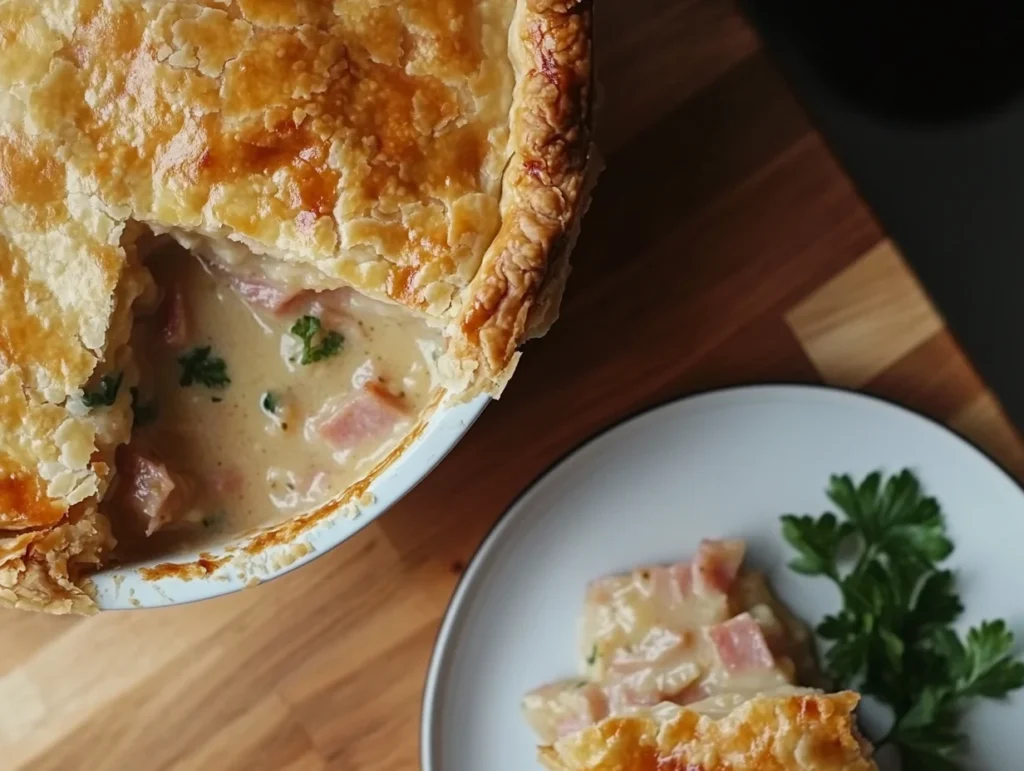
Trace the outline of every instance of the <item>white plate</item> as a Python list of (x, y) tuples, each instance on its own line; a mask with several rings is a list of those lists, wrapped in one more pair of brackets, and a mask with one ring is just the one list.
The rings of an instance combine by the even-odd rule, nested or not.
[[(764, 570), (783, 599), (804, 618), (814, 622), (838, 605), (838, 595), (825, 580), (798, 577), (784, 565), (793, 555), (780, 536), (779, 515), (790, 512), (819, 514), (830, 506), (823, 490), (831, 473), (863, 474), (912, 468), (942, 504), (956, 549), (951, 559), (967, 609), (964, 626), (986, 618), (1006, 618), (1024, 642), (1024, 492), (998, 465), (945, 427), (890, 403), (848, 392), (803, 386), (754, 386), (698, 395), (651, 410), (593, 439), (551, 469), (518, 499), (481, 546), (456, 592), (441, 629), (427, 679), (422, 722), (422, 762), (426, 771), (520, 771), (537, 768), (534, 738), (519, 713), (520, 698), (530, 687), (575, 674), (575, 632), (587, 580), (644, 563), (673, 561), (688, 557), (704, 536), (739, 536), (749, 541), (749, 562)], [(969, 767), (979, 771), (1018, 768), (1024, 700), (1019, 693), (1007, 703), (978, 705), (966, 724), (975, 752)], [(885, 716), (867, 704), (862, 716), (870, 732)]]

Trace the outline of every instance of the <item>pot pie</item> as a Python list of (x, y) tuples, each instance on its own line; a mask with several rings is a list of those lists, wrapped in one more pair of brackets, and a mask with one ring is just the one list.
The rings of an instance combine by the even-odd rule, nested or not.
[(326, 503), (366, 474), (444, 399), (498, 395), (515, 368), (523, 341), (546, 331), (556, 314), (590, 177), (590, 9), (586, 0), (4, 0), (0, 10), (0, 604), (56, 612), (91, 612), (88, 573), (112, 561), (168, 551), (214, 530), (265, 524)]
[(775, 598), (761, 573), (741, 570), (746, 545), (739, 540), (704, 541), (692, 561), (668, 566), (649, 566), (594, 581), (587, 588), (580, 638), (581, 676), (544, 686), (523, 697), (524, 716), (542, 743), (538, 756), (546, 768), (558, 771), (877, 771), (869, 747), (857, 731), (854, 711), (860, 697), (850, 692), (831, 694), (794, 684), (819, 685), (809, 631)]

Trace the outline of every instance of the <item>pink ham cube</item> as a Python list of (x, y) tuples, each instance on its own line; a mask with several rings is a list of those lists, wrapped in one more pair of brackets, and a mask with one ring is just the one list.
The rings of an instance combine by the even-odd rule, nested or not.
[(776, 662), (761, 627), (749, 613), (743, 613), (725, 622), (709, 627), (707, 633), (714, 646), (719, 659), (729, 673), (735, 674), (754, 670), (774, 668)]
[(337, 450), (348, 450), (367, 440), (383, 437), (393, 431), (396, 425), (407, 417), (407, 411), (400, 398), (393, 395), (377, 383), (371, 382), (354, 395), (339, 403), (319, 425), (317, 430), (320, 436)]

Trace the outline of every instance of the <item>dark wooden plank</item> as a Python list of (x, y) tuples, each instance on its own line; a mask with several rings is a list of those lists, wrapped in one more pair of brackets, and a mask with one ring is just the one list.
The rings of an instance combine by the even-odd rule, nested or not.
[(941, 421), (948, 421), (980, 396), (984, 390), (984, 385), (949, 332), (945, 329), (929, 339), (865, 386), (866, 391), (900, 402)]
[(614, 150), (698, 91), (714, 82), (734, 65), (758, 49), (759, 41), (745, 20), (730, 3), (719, 0), (631, 0), (598, 4), (595, 25), (597, 67), (599, 78), (599, 105), (598, 140), (606, 150)]

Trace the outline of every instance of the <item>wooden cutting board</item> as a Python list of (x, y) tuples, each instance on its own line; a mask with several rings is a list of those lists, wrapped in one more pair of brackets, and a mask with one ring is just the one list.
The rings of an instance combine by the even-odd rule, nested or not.
[(1024, 448), (901, 260), (803, 115), (742, 18), (722, 0), (636, 0), (601, 4), (597, 11), (599, 67), (603, 89), (598, 133), (607, 164), (574, 256), (575, 267), (560, 319), (547, 338), (531, 344), (511, 385), (443, 464), (399, 505), (352, 540), (291, 575), (236, 595), (178, 608), (106, 614), (91, 619), (55, 618), (0, 611), (0, 769), (319, 769), (401, 771), (417, 768), (421, 689), (436, 630), (454, 586), (478, 543), (513, 497), (556, 458), (589, 435), (640, 408), (671, 397), (726, 384), (773, 380), (835, 383), (883, 395), (948, 423), (991, 452), (1018, 476), (1024, 474)]

